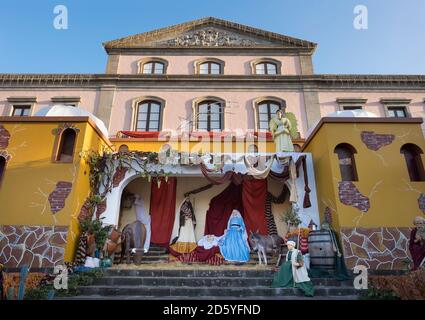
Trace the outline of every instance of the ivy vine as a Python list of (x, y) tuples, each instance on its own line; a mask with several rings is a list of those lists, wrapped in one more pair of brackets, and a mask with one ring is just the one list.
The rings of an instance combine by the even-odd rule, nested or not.
[(98, 151), (91, 150), (82, 152), (80, 155), (85, 161), (89, 167), (89, 172), (90, 194), (86, 200), (86, 205), (92, 217), (96, 207), (105, 200), (107, 195), (113, 188), (113, 178), (116, 171), (123, 169), (132, 170), (142, 177), (146, 177), (150, 182), (153, 178), (164, 177), (167, 181), (169, 174), (161, 170), (157, 172), (149, 172), (148, 165), (159, 163), (158, 158), (158, 153), (154, 152), (133, 151), (119, 152), (112, 153), (106, 150)]

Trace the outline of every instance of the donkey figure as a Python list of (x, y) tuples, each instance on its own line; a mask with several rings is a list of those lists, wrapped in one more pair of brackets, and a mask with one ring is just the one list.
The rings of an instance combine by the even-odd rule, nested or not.
[(144, 224), (137, 220), (129, 224), (128, 224), (123, 228), (121, 236), (121, 251), (120, 264), (122, 261), (125, 254), (126, 256), (126, 263), (129, 264), (130, 262), (130, 251), (139, 251), (143, 250), (144, 243), (146, 238), (146, 230)]
[(258, 251), (259, 264), (263, 264), (262, 263), (261, 255), (264, 262), (267, 266), (267, 256), (266, 254), (271, 252), (275, 255), (280, 253), (281, 246), (284, 242), (283, 238), (277, 235), (263, 235), (259, 234), (257, 229), (257, 232), (250, 232), (250, 238), (249, 236), (250, 243), (254, 251)]

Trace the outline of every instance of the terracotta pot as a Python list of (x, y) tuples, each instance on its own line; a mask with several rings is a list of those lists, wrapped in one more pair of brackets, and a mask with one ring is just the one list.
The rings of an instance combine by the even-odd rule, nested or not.
[(88, 234), (87, 237), (87, 249), (86, 254), (89, 256), (94, 256), (95, 250), (96, 250), (96, 246), (94, 234)]
[(118, 241), (120, 238), (121, 234), (122, 233), (115, 229), (113, 229), (110, 234), (109, 237), (109, 239), (113, 242), (118, 243)]
[(104, 249), (104, 251), (107, 251), (109, 256), (113, 254), (115, 252), (118, 245), (117, 243), (113, 242), (112, 241), (108, 239), (105, 244)]

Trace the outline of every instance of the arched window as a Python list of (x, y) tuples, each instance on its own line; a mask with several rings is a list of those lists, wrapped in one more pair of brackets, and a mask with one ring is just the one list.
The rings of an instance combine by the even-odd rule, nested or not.
[(335, 147), (334, 152), (338, 155), (341, 178), (342, 181), (358, 181), (357, 171), (356, 168), (354, 155), (357, 151), (352, 146), (346, 143), (341, 143)]
[(72, 162), (73, 158), (73, 156), (76, 140), (76, 134), (75, 130), (71, 128), (66, 128), (62, 133), (60, 137), (59, 148), (57, 154), (56, 161), (67, 162)]
[(199, 66), (199, 74), (220, 74), (222, 73), (221, 69), (221, 65), (218, 63), (210, 61), (206, 61), (208, 62), (201, 63)]
[(422, 151), (417, 145), (408, 143), (401, 146), (400, 152), (404, 155), (409, 175), (411, 181), (425, 181), (425, 176), (423, 164), (421, 157)]
[(260, 62), (255, 65), (255, 68), (256, 74), (263, 75), (276, 75), (277, 73), (277, 66), (275, 63), (269, 62)]
[(119, 153), (124, 153), (129, 152), (129, 147), (127, 145), (124, 144), (120, 145), (120, 146), (118, 150)]
[(153, 132), (160, 131), (161, 125), (161, 113), (162, 109), (161, 102), (153, 100), (145, 100), (138, 103), (137, 107), (136, 122), (136, 128), (135, 126), (136, 131), (144, 131), (148, 132), (149, 131)]
[(1, 156), (0, 157), (0, 185), (1, 183), (5, 172), (6, 166), (6, 161), (5, 157)]
[(144, 63), (142, 66), (142, 73), (145, 74), (164, 74), (165, 72), (165, 65), (163, 62), (157, 61), (151, 61)]
[(215, 131), (219, 131), (223, 130), (223, 122), (224, 106), (222, 102), (211, 100), (203, 101), (197, 104), (196, 130), (200, 130)]
[(207, 57), (195, 61), (194, 64), (194, 69), (196, 74), (211, 75), (216, 75), (223, 74), (224, 72), (224, 68), (225, 62), (222, 60), (212, 57)]
[(256, 111), (257, 109), (257, 130), (262, 131), (268, 131), (269, 129), (269, 124), (272, 117), (275, 116), (277, 110), (286, 108), (285, 101), (269, 100), (262, 100), (264, 101), (257, 102)]
[(252, 74), (263, 75), (277, 75), (281, 74), (282, 63), (278, 60), (271, 58), (266, 57), (262, 58), (256, 59), (250, 62), (252, 73)]

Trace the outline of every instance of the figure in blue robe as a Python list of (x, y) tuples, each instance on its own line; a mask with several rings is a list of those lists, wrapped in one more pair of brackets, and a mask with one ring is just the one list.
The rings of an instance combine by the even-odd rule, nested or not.
[(241, 215), (238, 210), (233, 210), (228, 222), (227, 228), (224, 235), (220, 240), (219, 245), (221, 254), (226, 261), (237, 262), (248, 262), (250, 258), (250, 248), (248, 242), (248, 238), (243, 219)]

